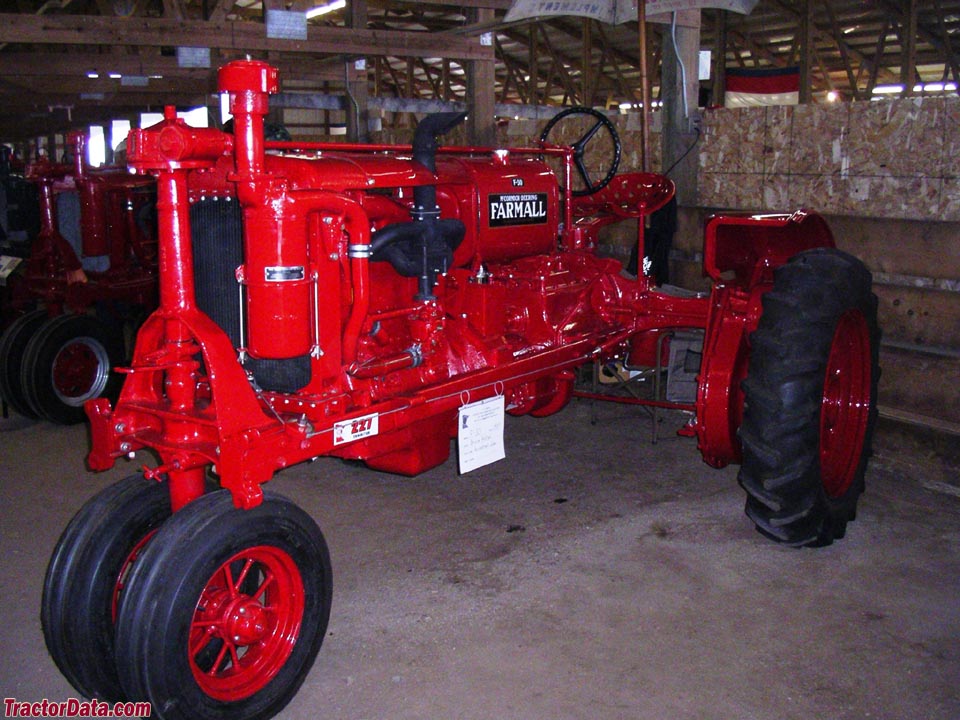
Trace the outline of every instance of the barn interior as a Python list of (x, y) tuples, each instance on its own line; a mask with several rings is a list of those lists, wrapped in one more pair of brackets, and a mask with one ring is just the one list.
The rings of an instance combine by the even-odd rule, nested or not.
[[(72, 130), (97, 138), (92, 164), (124, 164), (126, 132), (156, 122), (171, 105), (199, 126), (222, 128), (227, 120), (217, 85), (217, 68), (236, 59), (264, 60), (280, 70), (281, 92), (271, 98), (267, 122), (306, 142), (410, 144), (417, 123), (432, 112), (467, 111), (467, 122), (445, 138), (451, 145), (535, 147), (547, 122), (566, 106), (593, 107), (611, 120), (623, 146), (620, 171), (664, 172), (677, 186), (677, 217), (664, 281), (691, 291), (710, 291), (703, 269), (704, 224), (716, 213), (768, 214), (808, 209), (824, 215), (840, 249), (861, 259), (872, 273), (881, 331), (877, 435), (860, 512), (843, 542), (821, 550), (769, 547), (743, 519), (735, 468), (716, 471), (702, 464), (691, 441), (677, 436), (686, 416), (581, 400), (551, 419), (508, 418), (506, 461), (460, 476), (453, 460), (410, 481), (327, 459), (285, 470), (274, 484), (317, 517), (335, 554), (335, 622), (305, 687), (280, 718), (444, 717), (677, 718), (728, 717), (960, 717), (960, 602), (960, 94), (960, 3), (953, 0), (759, 0), (745, 13), (729, 9), (738, 3), (648, 3), (617, 18), (563, 14), (548, 2), (528, 3), (529, 16), (512, 0), (9, 0), (0, 11), (0, 139), (9, 176), (44, 158), (69, 159)], [(129, 462), (101, 475), (86, 473), (87, 430), (25, 419), (7, 407), (0, 422), (3, 594), (14, 601), (0, 681), (4, 697), (65, 699), (76, 694), (46, 654), (38, 611), (44, 568), (61, 530), (84, 499), (138, 468)], [(601, 252), (628, 264), (636, 223), (603, 234)], [(756, 78), (789, 78), (787, 97), (746, 97), (732, 89)]]

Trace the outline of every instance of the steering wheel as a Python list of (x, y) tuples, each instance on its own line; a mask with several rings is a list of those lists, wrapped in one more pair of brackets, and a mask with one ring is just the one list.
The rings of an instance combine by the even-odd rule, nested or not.
[[(614, 124), (602, 113), (589, 107), (570, 107), (555, 115), (543, 129), (540, 138), (542, 144), (547, 143), (550, 132), (564, 119), (576, 115), (592, 116), (596, 121), (580, 138), (571, 144), (573, 151), (573, 162), (584, 188), (572, 191), (572, 195), (577, 197), (594, 194), (609, 184), (616, 174), (621, 156), (621, 143)], [(613, 146), (613, 156), (608, 169), (602, 179), (597, 182), (593, 181), (584, 159), (588, 148), (601, 128), (607, 131)], [(592, 144), (602, 148), (602, 142), (598, 140)]]

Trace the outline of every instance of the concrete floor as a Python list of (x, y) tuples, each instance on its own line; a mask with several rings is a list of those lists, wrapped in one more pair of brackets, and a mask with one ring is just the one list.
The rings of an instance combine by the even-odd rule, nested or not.
[[(778, 548), (755, 532), (744, 514), (735, 468), (715, 471), (702, 464), (693, 441), (672, 435), (683, 418), (669, 415), (658, 446), (649, 443), (649, 422), (632, 409), (604, 404), (593, 427), (588, 404), (577, 400), (564, 412), (548, 419), (507, 418), (507, 460), (461, 477), (452, 461), (414, 480), (385, 475), (330, 459), (286, 470), (272, 484), (315, 516), (330, 545), (334, 566), (334, 606), (328, 637), (301, 691), (279, 719), (377, 720), (756, 719), (960, 719), (960, 486), (956, 466), (880, 436), (858, 518), (843, 541), (819, 551)], [(8, 420), (0, 433), (0, 593), (3, 603), (0, 697), (62, 700), (75, 695), (45, 652), (39, 622), (40, 589), (47, 559), (61, 530), (86, 497), (137, 468), (129, 462), (101, 476), (84, 472), (85, 429), (36, 424), (18, 429)]]

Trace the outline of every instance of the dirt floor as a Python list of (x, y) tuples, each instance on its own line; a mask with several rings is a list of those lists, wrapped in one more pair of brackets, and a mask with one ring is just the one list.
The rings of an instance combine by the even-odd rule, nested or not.
[[(684, 418), (668, 413), (657, 446), (650, 443), (650, 419), (635, 409), (603, 404), (594, 425), (589, 402), (577, 401), (561, 413), (547, 419), (507, 418), (506, 460), (460, 477), (453, 457), (443, 466), (414, 479), (390, 476), (328, 458), (285, 470), (271, 485), (301, 505), (320, 523), (330, 547), (334, 570), (334, 606), (326, 641), (301, 691), (278, 717), (284, 720), (601, 720), (859, 719), (954, 720), (960, 717), (960, 481), (955, 467), (921, 449), (878, 438), (859, 515), (843, 540), (828, 548), (795, 550), (777, 546), (759, 535), (745, 516), (735, 467), (715, 471), (702, 463), (694, 441), (673, 435)], [(40, 594), (45, 565), (61, 530), (86, 498), (139, 467), (130, 462), (98, 476), (84, 472), (86, 428), (17, 423), (15, 418), (0, 425), (0, 596), (4, 601), (0, 661), (0, 697), (62, 700), (76, 695), (46, 653), (39, 622)]]

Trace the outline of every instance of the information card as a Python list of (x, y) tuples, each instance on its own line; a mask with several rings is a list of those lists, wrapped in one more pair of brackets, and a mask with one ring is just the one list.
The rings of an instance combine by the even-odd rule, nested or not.
[(462, 474), (504, 458), (505, 452), (503, 439), (504, 429), (504, 396), (499, 395), (459, 407), (458, 430), (459, 470)]

